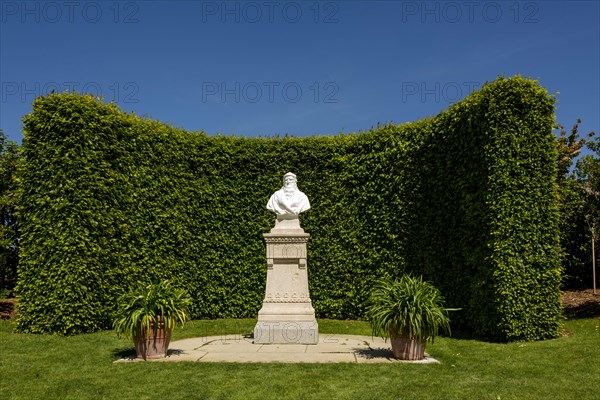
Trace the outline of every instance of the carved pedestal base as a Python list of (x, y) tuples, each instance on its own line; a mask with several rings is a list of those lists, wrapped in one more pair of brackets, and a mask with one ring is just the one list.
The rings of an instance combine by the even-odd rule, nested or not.
[(297, 219), (278, 219), (275, 226), (269, 234), (264, 234), (267, 248), (267, 275), (266, 292), (262, 307), (258, 315), (258, 321), (254, 330), (254, 343), (261, 344), (318, 344), (318, 326), (310, 299), (308, 287), (308, 277), (306, 265), (306, 244), (310, 235), (302, 230)]

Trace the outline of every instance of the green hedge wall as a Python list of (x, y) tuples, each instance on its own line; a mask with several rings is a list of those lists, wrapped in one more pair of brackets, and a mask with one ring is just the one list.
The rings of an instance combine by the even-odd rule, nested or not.
[(255, 317), (264, 295), (266, 273), (263, 234), (271, 229), (275, 217), (264, 208), (269, 197), (280, 186), (283, 173), (293, 170), (298, 176), (300, 189), (310, 197), (312, 209), (301, 215), (302, 227), (312, 235), (308, 244), (311, 297), (318, 316), (330, 318), (362, 318), (373, 281), (381, 276), (396, 277), (407, 271), (423, 274), (441, 288), (450, 306), (463, 308), (453, 316), (460, 326), (499, 340), (539, 339), (557, 336), (560, 313), (557, 213), (554, 176), (553, 99), (534, 81), (518, 77), (499, 78), (436, 117), (401, 125), (387, 125), (358, 134), (303, 138), (260, 138), (210, 137), (202, 133), (188, 132), (130, 114), (87, 95), (54, 94), (36, 99), (32, 112), (24, 118), (24, 162), (19, 213), (22, 235), (18, 291), (20, 296), (18, 330), (26, 332), (73, 334), (109, 328), (116, 298), (135, 282), (168, 277), (189, 290), (194, 299), (193, 318)]
[(405, 253), (410, 264), (417, 266), (441, 288), (452, 306), (464, 308), (454, 316), (476, 332), (502, 340), (541, 339), (558, 335), (560, 308), (560, 252), (558, 236), (558, 214), (555, 179), (556, 157), (555, 140), (552, 134), (553, 114), (553, 100), (545, 90), (531, 81), (520, 78), (498, 80), (437, 116), (433, 122), (435, 134), (428, 136), (418, 155), (419, 159), (428, 160), (426, 167), (415, 170), (420, 184), (420, 194), (410, 249)]

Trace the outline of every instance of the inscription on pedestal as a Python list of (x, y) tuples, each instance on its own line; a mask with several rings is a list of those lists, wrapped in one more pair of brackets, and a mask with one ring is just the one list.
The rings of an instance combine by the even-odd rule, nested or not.
[(265, 237), (267, 257), (267, 266), (270, 270), (275, 262), (281, 264), (291, 259), (296, 261), (300, 268), (306, 268), (306, 244), (308, 240), (308, 234), (307, 237)]

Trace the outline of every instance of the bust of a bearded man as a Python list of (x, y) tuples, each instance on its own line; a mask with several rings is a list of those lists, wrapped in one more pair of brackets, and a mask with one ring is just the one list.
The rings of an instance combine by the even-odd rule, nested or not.
[(307, 210), (310, 209), (310, 204), (306, 195), (298, 189), (296, 175), (288, 171), (283, 178), (283, 187), (271, 196), (267, 204), (267, 209), (276, 213), (279, 218), (297, 218), (298, 214)]

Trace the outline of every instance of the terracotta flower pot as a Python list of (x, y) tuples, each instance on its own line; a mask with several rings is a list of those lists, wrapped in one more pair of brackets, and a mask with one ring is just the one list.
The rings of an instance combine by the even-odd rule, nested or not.
[(139, 335), (134, 337), (137, 358), (148, 359), (154, 359), (166, 357), (171, 337), (171, 330), (167, 331), (164, 326), (164, 321), (159, 320), (158, 324), (152, 322), (149, 331), (144, 330), (144, 335)]
[(424, 358), (426, 342), (425, 340), (421, 341), (416, 338), (411, 338), (404, 334), (399, 335), (397, 334), (391, 334), (390, 339), (393, 353), (395, 358), (402, 360), (421, 360)]

